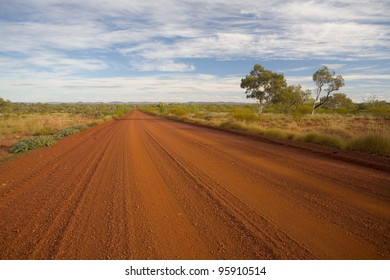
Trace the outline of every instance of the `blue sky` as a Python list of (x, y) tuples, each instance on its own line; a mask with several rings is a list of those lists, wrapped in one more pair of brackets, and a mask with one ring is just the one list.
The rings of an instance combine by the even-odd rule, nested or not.
[(373, 96), (390, 101), (390, 1), (376, 1), (342, 0), (338, 1), (224, 0), (179, 1), (169, 0), (152, 1), (126, 0), (0, 0), (0, 97), (16, 102), (65, 102), (156, 101), (176, 102), (199, 101), (223, 101), (248, 102), (239, 81), (258, 63), (271, 71), (284, 73), (289, 84), (300, 84), (306, 89), (315, 89), (310, 76), (324, 64), (344, 77), (346, 84), (340, 91), (345, 93), (357, 103)]

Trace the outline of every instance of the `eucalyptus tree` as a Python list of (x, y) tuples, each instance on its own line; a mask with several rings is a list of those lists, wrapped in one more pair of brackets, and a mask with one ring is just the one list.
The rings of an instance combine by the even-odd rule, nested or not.
[(272, 103), (273, 98), (278, 95), (281, 95), (286, 88), (287, 88), (287, 84), (283, 74), (277, 73), (267, 70), (262, 66), (260, 64), (256, 64), (251, 72), (245, 78), (241, 79), (241, 88), (246, 89), (246, 98), (250, 98), (258, 100), (259, 106), (258, 113), (261, 114), (266, 104)]
[[(340, 75), (336, 75), (334, 71), (329, 70), (329, 68), (324, 65), (318, 70), (313, 74), (313, 81), (317, 87), (315, 90), (315, 99), (313, 103), (312, 110), (312, 115), (314, 115), (315, 110), (320, 107), (324, 105), (329, 99), (331, 95), (331, 93), (338, 90), (345, 85), (343, 77)], [(322, 92), (326, 93), (322, 98), (321, 96)]]

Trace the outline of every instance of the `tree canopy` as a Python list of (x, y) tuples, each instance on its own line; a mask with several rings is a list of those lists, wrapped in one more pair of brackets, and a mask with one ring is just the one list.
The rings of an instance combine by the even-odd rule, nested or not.
[(6, 108), (10, 106), (11, 102), (0, 97), (0, 112), (3, 112)]
[(245, 93), (247, 98), (257, 99), (259, 103), (259, 113), (261, 113), (265, 105), (272, 101), (274, 97), (281, 94), (283, 90), (287, 87), (287, 84), (283, 74), (277, 73), (267, 70), (262, 66), (260, 64), (256, 64), (251, 72), (245, 78), (241, 79), (241, 88), (246, 89)]
[[(345, 85), (343, 77), (340, 75), (336, 75), (334, 71), (329, 70), (329, 68), (324, 65), (318, 70), (313, 74), (313, 81), (317, 87), (315, 90), (315, 99), (313, 103), (312, 111), (312, 115), (314, 115), (315, 110), (319, 107), (324, 105), (328, 100), (330, 98), (330, 94), (334, 91), (336, 91)], [(325, 96), (321, 99), (321, 93), (325, 91)]]
[[(328, 98), (328, 101), (322, 106), (325, 108), (334, 110), (343, 109), (349, 109), (353, 108), (353, 101), (349, 98), (343, 93), (336, 93), (334, 94)], [(323, 98), (326, 98), (324, 96), (322, 99), (323, 102)]]
[(284, 76), (282, 73), (276, 73), (266, 69), (259, 64), (256, 64), (250, 74), (241, 80), (241, 88), (246, 89), (245, 93), (247, 98), (256, 99), (259, 103), (259, 113), (261, 113), (266, 105), (272, 104), (277, 106), (282, 112), (287, 112), (305, 102), (310, 96), (310, 92), (306, 91), (303, 91), (300, 85), (288, 85)]

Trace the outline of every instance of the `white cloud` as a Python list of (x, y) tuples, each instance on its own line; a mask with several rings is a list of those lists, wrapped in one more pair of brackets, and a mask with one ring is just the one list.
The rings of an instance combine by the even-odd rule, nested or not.
[(382, 74), (384, 75), (379, 74), (375, 75), (376, 74), (346, 74), (342, 76), (344, 79), (350, 81), (354, 81), (359, 80), (357, 81), (372, 80), (376, 80), (374, 81), (383, 80), (388, 81), (389, 84), (390, 82), (390, 74)]
[(326, 66), (332, 70), (336, 70), (344, 67), (346, 64), (326, 64)]
[(314, 68), (312, 67), (305, 67), (307, 66), (303, 67), (289, 68), (287, 68), (282, 70), (276, 71), (279, 72), (286, 72), (284, 71), (291, 72), (297, 72), (306, 71)]
[(25, 61), (33, 66), (36, 66), (50, 69), (55, 72), (64, 72), (68, 73), (79, 72), (84, 70), (89, 71), (93, 71), (106, 69), (109, 66), (104, 62), (97, 59), (83, 59), (79, 58), (77, 59), (65, 57), (64, 55), (54, 53), (50, 53), (38, 52), (33, 55)]
[(60, 53), (36, 51), (38, 52), (32, 52), (29, 56), (25, 57), (23, 56), (17, 59), (15, 59), (4, 57), (0, 57), (0, 75), (4, 76), (4, 77), (16, 75), (27, 76), (38, 73), (49, 73), (58, 74), (62, 76), (70, 75), (80, 73), (86, 71), (97, 71), (107, 69), (109, 66), (102, 60), (95, 58), (74, 58), (68, 57)]
[[(0, 2), (0, 66), (4, 66), (0, 73), (1, 77), (12, 77), (16, 75), (35, 76), (31, 83), (46, 84), (55, 92), (55, 84), (66, 96), (62, 80), (74, 81), (75, 85), (66, 90), (86, 92), (101, 85), (94, 80), (87, 80), (96, 86), (88, 85), (77, 79), (78, 75), (91, 76), (97, 71), (116, 71), (115, 75), (122, 77), (134, 70), (141, 71), (146, 80), (146, 71), (153, 71), (181, 73), (180, 77), (174, 76), (161, 80), (153, 75), (150, 80), (165, 83), (165, 93), (177, 87), (184, 90), (183, 80), (188, 79), (191, 88), (201, 89), (195, 84), (201, 82), (202, 90), (236, 92), (237, 82), (226, 83), (229, 89), (219, 83), (222, 78), (203, 79), (194, 59), (229, 60), (316, 60), (333, 68), (348, 71), (349, 61), (390, 59), (390, 32), (388, 26), (389, 1), (360, 1), (352, 0), (320, 1), (244, 0), (236, 1), (210, 0), (186, 1), (172, 0), (161, 1), (97, 0), (14, 0)], [(372, 81), (376, 79), (383, 81), (390, 71), (385, 69), (374, 74), (377, 69), (366, 69), (362, 66), (355, 65), (354, 75), (346, 76), (354, 81), (365, 77), (366, 71), (370, 71)], [(121, 85), (125, 84), (131, 89), (135, 83), (123, 82), (122, 78), (110, 78), (110, 82), (119, 82), (116, 92), (123, 94)], [(312, 66), (291, 67), (284, 71), (296, 72), (309, 70)], [(309, 82), (297, 73), (291, 80), (304, 84)], [(8, 85), (7, 90), (12, 92), (11, 84), (0, 78), (1, 83)], [(195, 78), (185, 78), (184, 73), (192, 73)], [(55, 81), (50, 86), (49, 78)], [(126, 74), (117, 70), (125, 69)], [(21, 80), (14, 84), (23, 84)]]
[(173, 72), (186, 72), (193, 71), (195, 70), (195, 66), (190, 64), (180, 63), (170, 60), (162, 59), (164, 60), (146, 60), (133, 62), (132, 65), (134, 68), (140, 71), (152, 71)]
[[(26, 51), (32, 49), (49, 47), (63, 50), (111, 48), (119, 44), (124, 46), (129, 44), (142, 49), (141, 55), (154, 54), (149, 48), (152, 42), (157, 42), (162, 50), (155, 49), (154, 55), (160, 58), (171, 59), (186, 57), (203, 57), (234, 58), (249, 56), (300, 59), (306, 56), (331, 57), (342, 55), (346, 57), (377, 57), (385, 54), (378, 52), (377, 46), (389, 48), (389, 32), (387, 26), (375, 23), (386, 19), (385, 8), (389, 5), (378, 2), (359, 4), (355, 1), (324, 2), (320, 1), (264, 1), (260, 2), (248, 0), (223, 2), (224, 1), (199, 1), (195, 2), (181, 1), (89, 1), (16, 1), (21, 8), (25, 5), (33, 11), (27, 19), (18, 23), (10, 22), (2, 22), (3, 44), (0, 43), (0, 49), (10, 51), (20, 49)], [(241, 7), (250, 7), (259, 18), (251, 18)], [(46, 18), (47, 22), (36, 19), (40, 17)], [(373, 13), (376, 17), (370, 18)]]
[(0, 87), (5, 93), (2, 97), (15, 102), (20, 101), (33, 101), (38, 102), (57, 101), (62, 102), (85, 101), (100, 101), (104, 102), (111, 101), (179, 101), (183, 102), (192, 101), (236, 101), (246, 102), (245, 96), (239, 85), (240, 77), (233, 76), (223, 77), (218, 77), (213, 75), (195, 74), (190, 75), (177, 73), (174, 75), (154, 75), (131, 77), (93, 78), (73, 78), (61, 76), (60, 74), (46, 73), (33, 73), (22, 77), (16, 74), (5, 77), (0, 77)]
[(250, 50), (254, 50), (256, 47), (255, 37), (245, 34), (229, 34), (223, 33), (210, 36), (199, 37), (195, 38), (178, 40), (174, 42), (163, 43), (162, 41), (142, 43), (135, 47), (131, 48), (122, 49), (121, 52), (131, 56), (137, 55), (149, 59), (165, 59), (186, 58), (209, 58), (224, 59), (242, 57), (247, 57), (251, 54)]
[(79, 24), (69, 24), (65, 25), (61, 24), (51, 23), (21, 22), (23, 23), (1, 23), (1, 33), (2, 39), (0, 43), (0, 51), (28, 53), (33, 50), (49, 50), (53, 49), (65, 51), (76, 50), (104, 49), (119, 43), (124, 43), (130, 41), (136, 34), (118, 30), (108, 31), (106, 27), (98, 23), (90, 22), (86, 22)]

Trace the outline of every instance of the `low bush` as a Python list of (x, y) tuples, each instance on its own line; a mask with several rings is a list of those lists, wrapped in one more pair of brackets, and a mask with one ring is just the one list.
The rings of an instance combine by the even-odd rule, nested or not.
[(307, 104), (303, 105), (302, 105), (295, 109), (295, 111), (293, 113), (294, 116), (300, 116), (307, 115), (311, 114), (312, 108), (312, 106)]
[(364, 152), (381, 155), (390, 156), (390, 138), (382, 135), (368, 135), (370, 136), (365, 136), (357, 138), (349, 142), (347, 146), (347, 149)]
[(46, 147), (50, 146), (54, 144), (56, 140), (54, 136), (34, 136), (36, 137), (32, 137), (24, 139), (23, 139), (17, 142), (10, 148), (10, 152), (15, 153), (19, 153), (38, 148), (42, 147)]
[(74, 126), (66, 128), (55, 134), (54, 136), (56, 139), (60, 139), (69, 135), (71, 135), (79, 132), (87, 128), (87, 126), (83, 125), (76, 125), (78, 126)]
[(343, 148), (344, 144), (342, 140), (338, 137), (329, 135), (313, 133), (308, 133), (298, 138), (298, 140), (301, 140), (307, 142), (315, 143), (337, 148)]
[(294, 133), (279, 129), (274, 128), (272, 129), (267, 129), (264, 133), (264, 135), (273, 137), (283, 139), (294, 139), (295, 135)]
[(170, 108), (169, 113), (174, 115), (180, 117), (187, 115), (189, 112), (188, 108), (187, 108), (183, 106), (181, 107), (182, 106), (178, 106), (176, 107)]
[(200, 109), (199, 105), (195, 104), (190, 104), (189, 106), (189, 110), (191, 114), (197, 114), (200, 110)]
[(87, 124), (88, 127), (92, 127), (97, 125), (100, 123), (97, 121), (93, 121), (95, 122), (91, 122)]
[(257, 116), (254, 111), (249, 108), (236, 108), (231, 112), (231, 116), (235, 119), (239, 121), (248, 121), (253, 122), (257, 120)]
[(9, 151), (13, 153), (20, 153), (39, 148), (52, 146), (56, 141), (69, 135), (77, 133), (87, 128), (87, 125), (77, 125), (64, 129), (57, 133), (53, 135), (44, 135), (36, 136), (20, 140), (10, 147)]
[(239, 123), (234, 121), (228, 120), (228, 121), (221, 123), (220, 126), (221, 127), (229, 129), (243, 130), (243, 131), (247, 130), (243, 125)]
[(160, 102), (157, 106), (157, 107), (159, 114), (165, 114), (167, 111), (167, 105), (164, 103)]
[(42, 128), (35, 132), (34, 135), (35, 136), (45, 135), (49, 135), (53, 134), (53, 128), (51, 127), (42, 127)]

